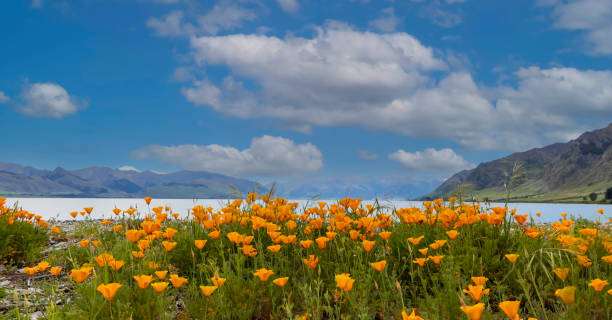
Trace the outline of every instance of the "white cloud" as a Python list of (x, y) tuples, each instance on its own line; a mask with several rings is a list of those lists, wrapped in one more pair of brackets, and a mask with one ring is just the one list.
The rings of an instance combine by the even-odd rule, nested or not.
[(462, 170), (474, 167), (475, 166), (449, 148), (445, 148), (438, 150), (432, 148), (428, 148), (422, 151), (408, 152), (400, 149), (395, 152), (388, 155), (388, 158), (399, 163), (407, 169), (418, 172), (425, 172), (436, 173), (442, 175), (453, 173)]
[(354, 126), (394, 132), (413, 137), (446, 138), (473, 149), (519, 150), (565, 140), (580, 130), (592, 129), (608, 124), (601, 121), (612, 118), (612, 72), (560, 68), (540, 69), (536, 67), (520, 70), (512, 76), (518, 85), (511, 87), (485, 87), (476, 83), (469, 72), (470, 64), (462, 56), (449, 52), (444, 57), (436, 56), (433, 48), (425, 46), (409, 34), (400, 32), (384, 34), (358, 31), (348, 26), (332, 22), (318, 29), (312, 38), (288, 36), (284, 38), (252, 34), (197, 37), (192, 38), (193, 56), (198, 67), (219, 65), (229, 68), (230, 74), (219, 84), (203, 78), (181, 89), (188, 101), (240, 118), (270, 118), (278, 120), (282, 126), (309, 133), (313, 127)]
[(216, 34), (223, 30), (230, 30), (241, 27), (245, 21), (252, 21), (258, 16), (251, 10), (240, 6), (230, 1), (221, 1), (213, 6), (211, 10), (205, 14), (201, 15), (195, 15), (195, 23), (186, 22), (185, 13), (180, 10), (176, 10), (169, 13), (161, 19), (155, 18), (150, 18), (147, 22), (147, 26), (155, 30), (156, 34), (160, 36), (192, 36), (200, 34)]
[(229, 175), (244, 176), (285, 176), (316, 171), (323, 167), (323, 157), (320, 151), (311, 143), (295, 144), (292, 140), (281, 137), (276, 137), (265, 135), (258, 138), (253, 138), (249, 147), (243, 150), (239, 150), (233, 147), (213, 144), (209, 145), (189, 145), (167, 146), (152, 145), (132, 152), (131, 156), (138, 159), (152, 158), (168, 164), (179, 165), (185, 169), (192, 170), (210, 171)]
[(142, 171), (134, 167), (130, 166), (125, 165), (127, 166), (123, 166), (119, 168), (118, 169), (118, 170), (123, 171), (134, 171), (139, 173), (142, 172)]
[(541, 1), (539, 5), (553, 6), (552, 16), (555, 21), (554, 27), (561, 29), (583, 31), (585, 40), (589, 43), (589, 53), (605, 55), (612, 54), (612, 1), (608, 0), (569, 0), (567, 1)]
[(35, 117), (49, 117), (59, 119), (67, 115), (76, 113), (78, 110), (86, 108), (87, 102), (79, 101), (75, 96), (70, 96), (66, 90), (58, 84), (50, 83), (34, 83), (32, 84), (27, 84), (20, 96), (24, 102), (16, 108), (17, 110), (27, 115)]
[(378, 30), (385, 32), (390, 32), (395, 31), (400, 23), (400, 19), (395, 16), (394, 7), (388, 7), (390, 8), (383, 9), (381, 17), (369, 22), (369, 26)]
[(442, 8), (441, 6), (432, 4), (422, 7), (420, 11), (420, 16), (429, 19), (433, 23), (442, 27), (450, 28), (459, 24), (462, 23), (462, 17), (458, 14)]
[(177, 10), (169, 13), (163, 19), (151, 18), (147, 21), (147, 26), (155, 30), (156, 34), (160, 36), (178, 36), (187, 35), (194, 32), (194, 27), (191, 25), (183, 25), (182, 22), (184, 14), (181, 10)]
[(7, 97), (3, 91), (0, 91), (0, 103), (5, 103), (9, 101), (10, 100), (8, 96)]
[(372, 153), (366, 150), (359, 150), (358, 153), (360, 159), (371, 161), (371, 160), (375, 160), (379, 158), (379, 155), (375, 153)]
[(299, 8), (299, 4), (297, 0), (276, 0), (277, 2), (285, 12), (292, 13), (296, 13)]

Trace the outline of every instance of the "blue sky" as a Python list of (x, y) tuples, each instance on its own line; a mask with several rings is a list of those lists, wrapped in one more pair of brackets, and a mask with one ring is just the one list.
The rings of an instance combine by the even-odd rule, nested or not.
[(180, 169), (203, 170), (262, 180), (323, 176), (411, 177), (415, 179), (442, 179), (455, 172), (514, 152), (574, 138), (581, 132), (606, 126), (612, 117), (612, 4), (609, 0), (475, 1), (471, 0), (393, 1), (237, 0), (215, 1), (175, 0), (1, 1), (0, 6), (0, 118), (3, 152), (0, 160), (50, 169), (60, 166), (71, 169), (93, 166), (130, 166), (143, 170), (171, 171)]

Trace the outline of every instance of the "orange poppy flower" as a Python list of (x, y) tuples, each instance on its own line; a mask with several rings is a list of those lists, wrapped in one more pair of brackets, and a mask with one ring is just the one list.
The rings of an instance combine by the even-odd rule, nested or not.
[(384, 232), (380, 232), (379, 235), (383, 240), (387, 241), (390, 237), (392, 233), (393, 232), (385, 231)]
[(205, 245), (206, 245), (207, 241), (208, 240), (194, 240), (194, 243), (197, 248), (201, 250), (202, 250)]
[(370, 252), (374, 246), (376, 242), (376, 241), (363, 240), (362, 243), (362, 245), (366, 252)]
[(54, 267), (50, 269), (49, 270), (49, 271), (52, 275), (57, 276), (61, 272), (62, 268), (63, 267)]
[(485, 277), (481, 276), (479, 277), (471, 277), (471, 278), (475, 285), (480, 285), (484, 286), (485, 284), (489, 279)]
[(479, 302), (482, 298), (483, 293), (484, 294), (488, 294), (490, 290), (488, 289), (483, 289), (483, 285), (479, 285), (471, 286), (473, 285), (468, 285), (468, 290), (464, 289), (463, 288), (463, 292), (469, 294), (475, 302)]
[(209, 231), (208, 236), (211, 238), (216, 240), (218, 239), (220, 235), (220, 231), (216, 230), (214, 231), (210, 232)]
[(385, 268), (387, 261), (385, 260), (381, 260), (381, 261), (370, 263), (370, 264), (373, 268), (379, 272), (380, 272)]
[(260, 281), (266, 282), (268, 279), (272, 274), (274, 274), (274, 271), (266, 269), (267, 268), (260, 268), (254, 273), (252, 274), (260, 279)]
[(44, 271), (51, 266), (50, 265), (47, 261), (43, 261), (39, 263), (38, 263), (36, 267), (37, 267), (39, 271)]
[(320, 237), (316, 239), (315, 240), (317, 244), (320, 249), (324, 249), (326, 248), (326, 244), (330, 239), (326, 237)]
[(309, 255), (309, 258), (307, 259), (304, 258), (303, 261), (308, 267), (309, 269), (314, 270), (318, 264), (319, 258), (314, 256), (315, 255)]
[(82, 247), (85, 248), (89, 245), (90, 241), (91, 240), (82, 240), (77, 243)]
[(138, 241), (142, 236), (143, 235), (142, 230), (140, 230), (130, 229), (125, 232), (126, 237), (128, 238), (130, 242), (134, 243), (138, 242)]
[(273, 281), (274, 284), (278, 286), (283, 287), (285, 286), (289, 278), (288, 277), (284, 277), (282, 278), (278, 278), (274, 280)]
[(214, 291), (219, 287), (213, 286), (200, 286), (200, 288), (203, 294), (207, 297), (208, 297), (214, 293)]
[(141, 251), (132, 251), (132, 255), (137, 259), (140, 259), (144, 257), (144, 253)]
[(272, 245), (267, 247), (268, 250), (274, 253), (278, 253), (282, 247), (281, 245)]
[(150, 205), (150, 203), (152, 199), (151, 197), (145, 197), (144, 199), (147, 205)]
[(596, 278), (590, 282), (588, 286), (592, 287), (595, 291), (599, 292), (602, 291), (605, 286), (608, 285), (608, 281), (606, 280), (602, 280), (598, 278)]
[(566, 279), (569, 272), (569, 268), (557, 268), (553, 269), (553, 271), (560, 279), (564, 281)]
[(117, 271), (122, 268), (125, 263), (124, 261), (120, 260), (114, 260), (110, 262), (109, 261), (108, 265), (110, 268), (116, 271)]
[(115, 225), (114, 227), (113, 225), (113, 230), (116, 232), (118, 232), (122, 230), (123, 226), (124, 225)]
[(522, 225), (526, 222), (528, 215), (526, 214), (524, 215), (514, 215), (514, 219), (521, 225)]
[(444, 257), (444, 255), (438, 255), (436, 256), (430, 256), (429, 255), (428, 260), (433, 261), (435, 265), (439, 264)]
[(226, 282), (226, 278), (220, 278), (216, 272), (215, 274), (211, 279), (212, 283), (217, 287), (221, 287)]
[(499, 306), (506, 315), (511, 319), (518, 319), (518, 312), (520, 304), (520, 301), (504, 301), (499, 303)]
[(516, 260), (517, 260), (520, 255), (518, 254), (506, 254), (505, 256), (510, 262), (514, 264)]
[(428, 260), (425, 258), (415, 258), (417, 259), (413, 260), (413, 263), (420, 265), (419, 266), (423, 267), (425, 263)]
[(350, 292), (352, 289), (355, 280), (351, 278), (349, 273), (342, 273), (344, 274), (339, 274), (335, 276), (336, 283), (337, 287), (346, 292)]
[(472, 306), (461, 306), (460, 309), (472, 320), (479, 320), (484, 310), (485, 306), (482, 302)]
[(151, 283), (151, 287), (158, 293), (160, 293), (164, 291), (168, 285), (168, 282), (154, 282), (156, 283)]
[(572, 286), (568, 286), (561, 289), (557, 289), (554, 294), (559, 297), (563, 300), (563, 302), (569, 305), (571, 305), (575, 303), (575, 292), (576, 288)]
[(429, 248), (421, 248), (423, 249), (418, 249), (419, 252), (423, 255), (427, 255)]
[(179, 288), (180, 287), (188, 281), (188, 279), (183, 277), (180, 277), (176, 274), (171, 274), (169, 280), (175, 288)]
[(133, 276), (134, 280), (136, 280), (139, 287), (139, 288), (144, 289), (146, 289), (151, 283), (153, 279), (153, 276), (151, 275), (142, 275), (138, 276)]
[(437, 250), (441, 248), (446, 244), (447, 240), (436, 240), (434, 243), (430, 244), (430, 246), (433, 250)]
[(102, 253), (94, 258), (94, 259), (98, 264), (101, 268), (102, 268), (107, 265), (112, 261), (114, 261), (114, 257), (111, 255), (107, 253)]
[(456, 230), (449, 230), (451, 231), (447, 231), (446, 233), (449, 238), (449, 239), (453, 240), (456, 239), (456, 238), (459, 234), (460, 233)]
[(92, 268), (88, 267), (83, 267), (79, 269), (72, 269), (69, 278), (71, 278), (77, 282), (77, 283), (81, 283), (85, 281), (89, 276), (91, 272)]
[(414, 245), (417, 246), (424, 237), (423, 235), (415, 238), (411, 237), (410, 236), (407, 240)]
[(314, 242), (311, 240), (303, 240), (305, 241), (300, 241), (300, 244), (306, 249), (308, 249), (311, 245)]
[(178, 244), (176, 242), (162, 241), (162, 244), (168, 253), (169, 252)]
[(164, 280), (168, 272), (167, 270), (165, 271), (158, 271), (154, 272), (158, 279), (160, 280)]
[(109, 284), (101, 284), (95, 289), (98, 291), (108, 300), (112, 300), (115, 296), (117, 292), (122, 286), (121, 284), (117, 283), (111, 283)]
[(402, 320), (424, 320), (423, 318), (415, 314), (415, 310), (416, 311), (413, 307), (411, 314), (409, 315), (405, 312), (407, 311), (402, 311)]
[(24, 272), (29, 275), (32, 276), (38, 272), (38, 268), (36, 267), (24, 267)]

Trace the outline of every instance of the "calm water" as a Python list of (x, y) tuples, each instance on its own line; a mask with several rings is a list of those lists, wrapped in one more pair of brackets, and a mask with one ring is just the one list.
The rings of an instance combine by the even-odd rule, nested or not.
[[(81, 211), (85, 207), (94, 207), (91, 218), (111, 218), (115, 216), (112, 211), (115, 207), (123, 210), (133, 207), (139, 208), (142, 213), (149, 210), (143, 199), (75, 198), (7, 198), (7, 206), (17, 204), (24, 209), (39, 215), (46, 219), (55, 218), (61, 220), (73, 219), (68, 213), (75, 211)], [(612, 217), (612, 205), (570, 204), (515, 203), (511, 203), (508, 207), (517, 209), (519, 214), (530, 214), (538, 222), (549, 222), (558, 220), (562, 211), (577, 217), (579, 216), (593, 220), (606, 221)], [(150, 207), (163, 206), (171, 206), (174, 212), (178, 213), (182, 216), (187, 216), (189, 209), (196, 205), (201, 205), (218, 209), (226, 205), (229, 200), (211, 199), (153, 199)], [(421, 202), (411, 201), (382, 201), (381, 205), (393, 208), (400, 208), (421, 206)], [(300, 207), (316, 205), (314, 201), (300, 200), (295, 200), (300, 203)], [(601, 208), (605, 211), (603, 216), (595, 211)], [(321, 200), (332, 204), (336, 200)], [(534, 216), (536, 212), (541, 212), (541, 217)], [(365, 205), (373, 201), (363, 201)], [(78, 219), (84, 218), (78, 215)]]

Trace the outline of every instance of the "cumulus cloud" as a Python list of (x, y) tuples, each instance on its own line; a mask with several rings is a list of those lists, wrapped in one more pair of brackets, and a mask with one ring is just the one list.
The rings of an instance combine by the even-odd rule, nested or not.
[(276, 0), (277, 2), (285, 12), (292, 13), (296, 13), (299, 8), (299, 3), (296, 1), (298, 0)]
[(3, 91), (0, 91), (0, 103), (5, 103), (9, 101), (10, 100), (8, 96), (7, 97)]
[(75, 114), (78, 110), (87, 108), (87, 103), (71, 95), (60, 85), (53, 83), (34, 83), (27, 84), (21, 94), (22, 103), (16, 107), (18, 111), (26, 115), (36, 117), (47, 117), (59, 119), (67, 115)]
[(258, 138), (253, 138), (249, 148), (242, 150), (229, 146), (223, 146), (215, 144), (207, 145), (189, 145), (167, 146), (152, 145), (133, 151), (131, 156), (139, 159), (152, 158), (168, 164), (179, 165), (185, 169), (191, 170), (208, 171), (230, 175), (241, 176), (287, 176), (296, 174), (312, 172), (320, 169), (323, 165), (323, 157), (320, 151), (312, 143), (296, 144), (290, 139), (265, 135)]
[(359, 150), (358, 153), (360, 159), (371, 161), (369, 160), (375, 160), (379, 158), (379, 155), (375, 153), (372, 153), (366, 150)]
[(378, 18), (369, 22), (369, 26), (378, 30), (385, 32), (390, 32), (395, 31), (400, 23), (400, 19), (395, 16), (395, 12), (393, 7), (388, 7), (390, 8), (383, 9), (381, 17)]
[(239, 118), (276, 118), (282, 126), (309, 133), (313, 127), (354, 126), (394, 132), (412, 137), (446, 138), (472, 149), (518, 150), (566, 140), (580, 130), (593, 129), (605, 124), (602, 119), (612, 119), (612, 72), (566, 68), (541, 69), (537, 67), (521, 69), (512, 76), (516, 86), (485, 87), (476, 83), (466, 67), (458, 68), (462, 58), (452, 54), (441, 56), (409, 34), (400, 32), (382, 34), (358, 30), (343, 24), (332, 22), (318, 28), (311, 38), (288, 36), (284, 38), (254, 34), (192, 37), (193, 57), (197, 66), (225, 66), (231, 73), (218, 83), (206, 78), (195, 80), (181, 90), (188, 101)]
[(183, 11), (179, 10), (172, 11), (162, 18), (150, 18), (147, 22), (147, 26), (155, 30), (156, 34), (160, 36), (191, 36), (199, 34), (216, 34), (223, 30), (230, 30), (241, 27), (245, 21), (251, 21), (256, 18), (256, 14), (251, 10), (229, 1), (221, 1), (213, 6), (211, 10), (204, 14), (200, 15), (196, 15), (194, 23), (185, 21), (185, 15)]
[(408, 152), (401, 149), (388, 155), (388, 158), (399, 163), (404, 167), (410, 170), (418, 172), (425, 172), (434, 173), (442, 175), (453, 173), (462, 170), (474, 167), (475, 166), (449, 148), (445, 148), (438, 150), (432, 148), (428, 148), (422, 151)]
[(554, 20), (554, 27), (561, 29), (582, 31), (585, 39), (589, 46), (589, 52), (595, 54), (607, 55), (612, 54), (612, 14), (612, 1), (608, 0), (573, 0), (565, 1), (550, 0), (546, 1), (541, 1), (540, 4), (553, 7), (552, 16)]

